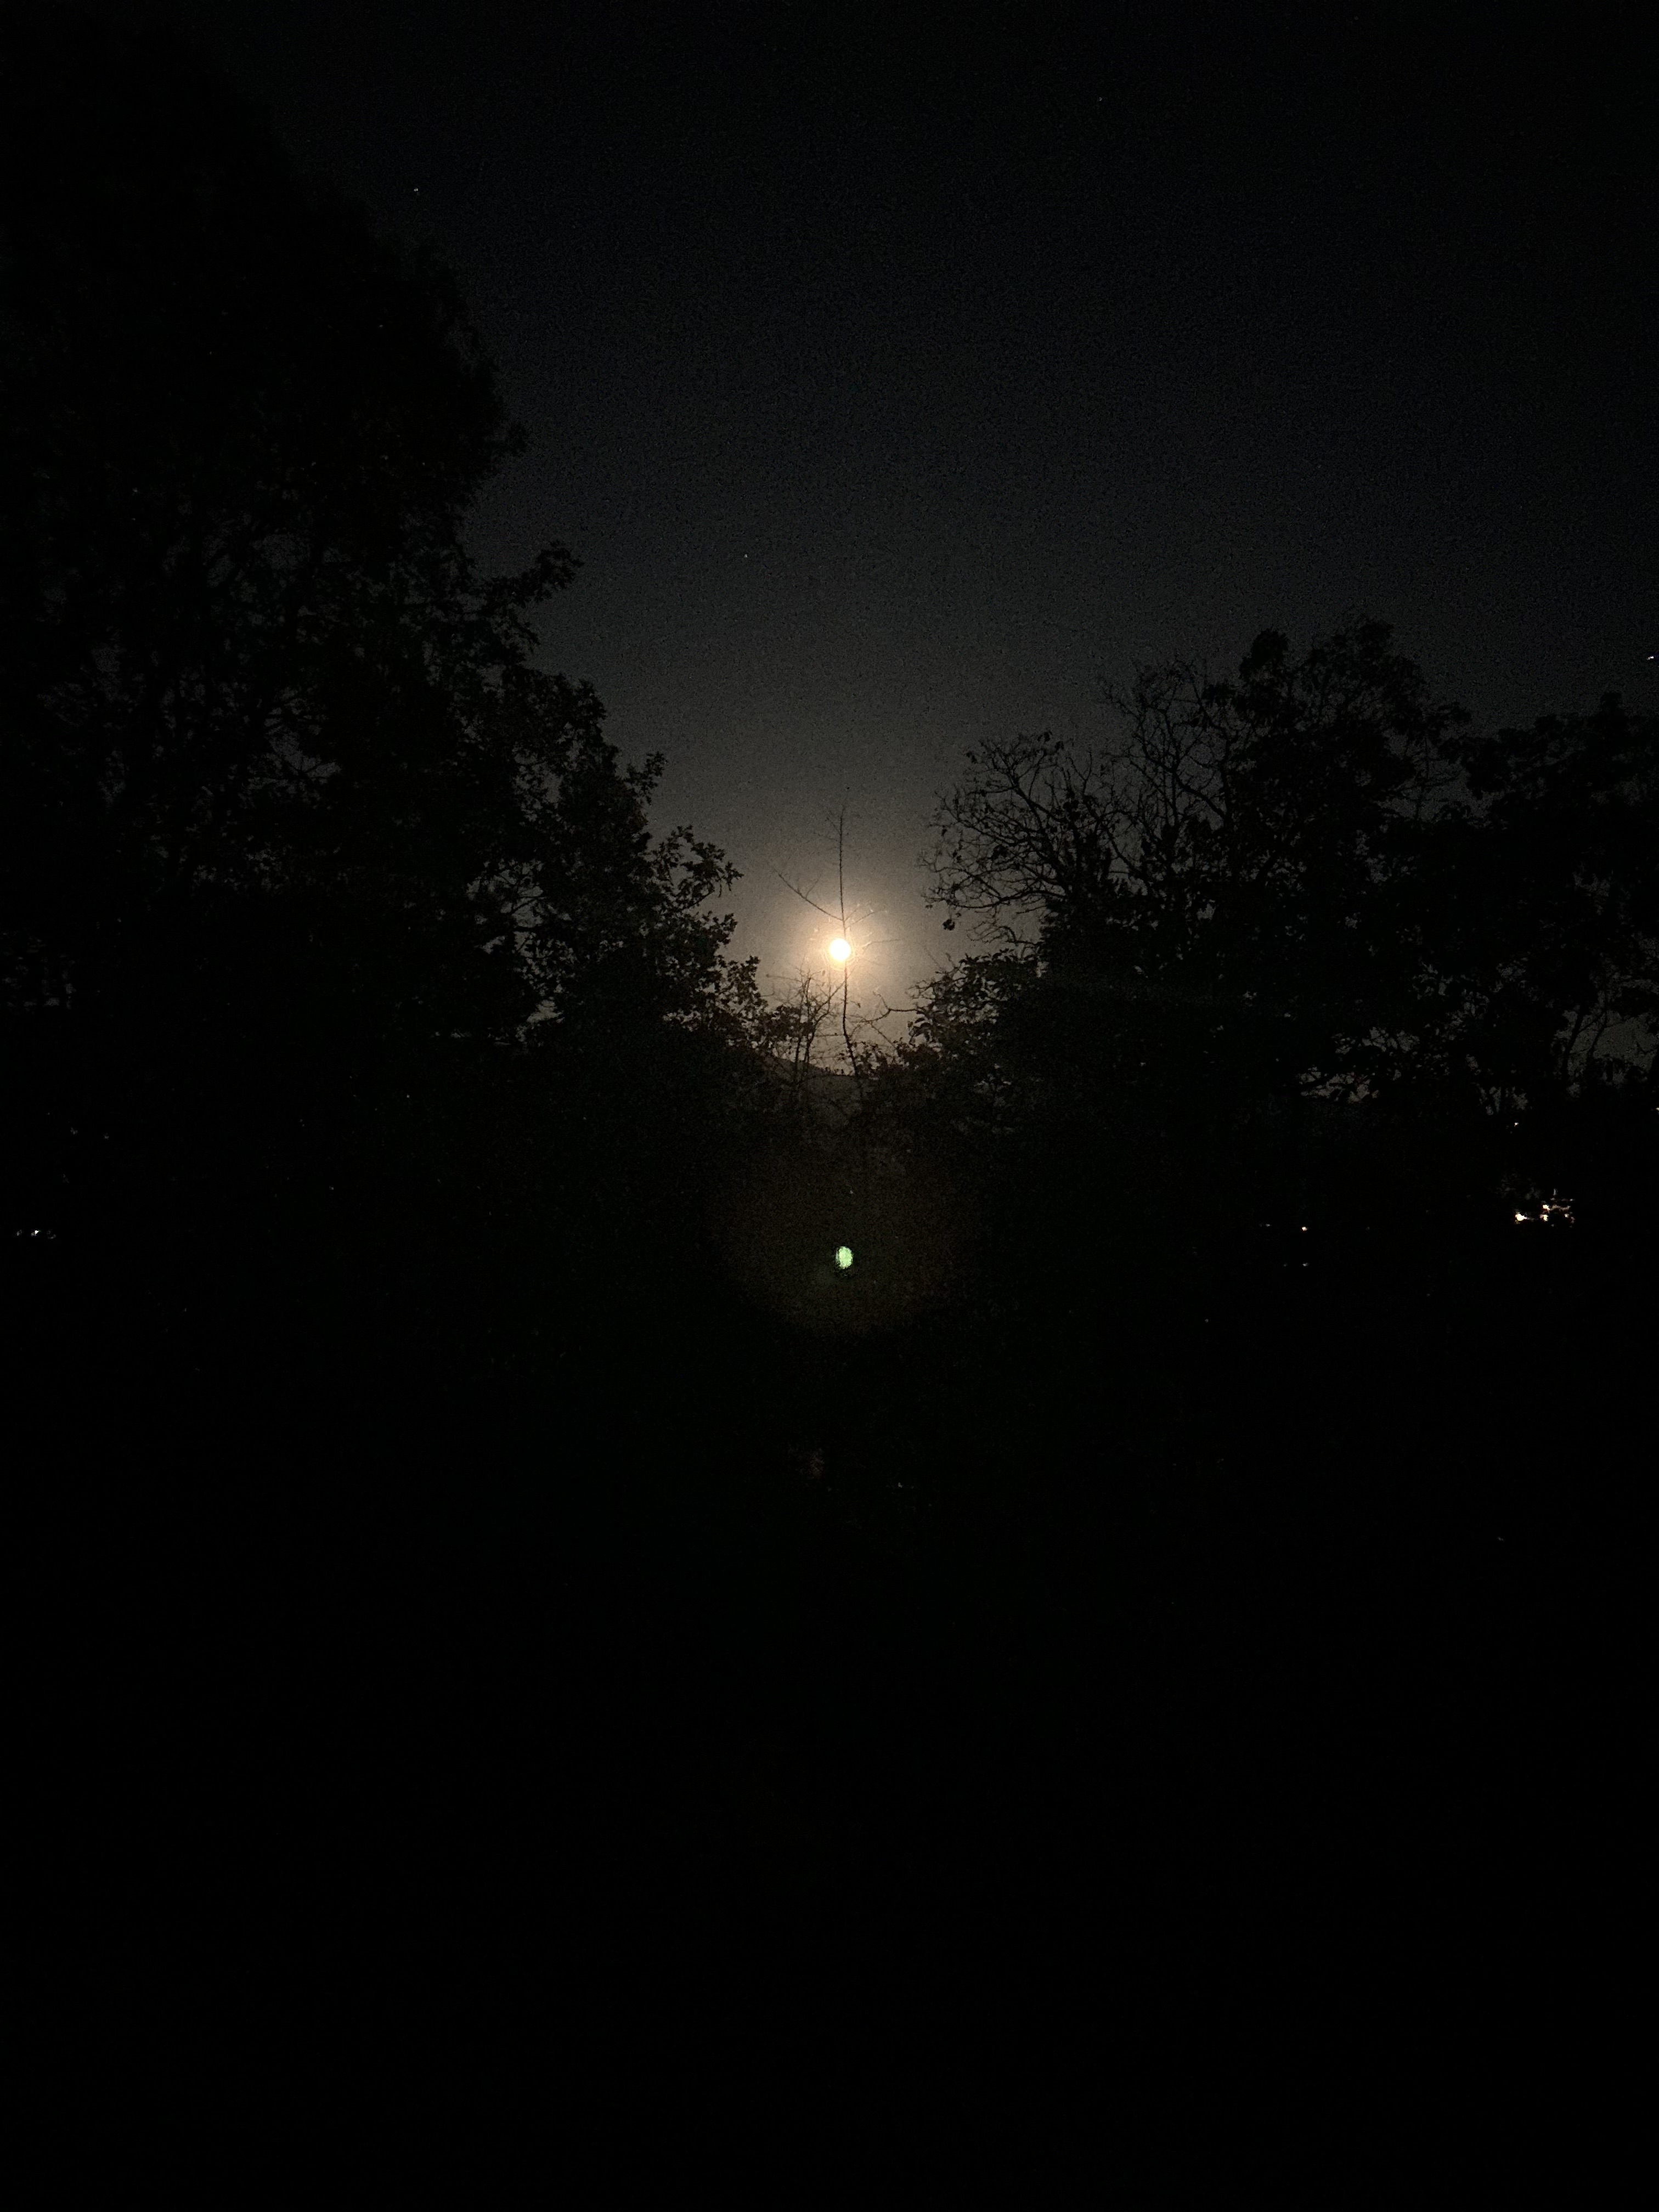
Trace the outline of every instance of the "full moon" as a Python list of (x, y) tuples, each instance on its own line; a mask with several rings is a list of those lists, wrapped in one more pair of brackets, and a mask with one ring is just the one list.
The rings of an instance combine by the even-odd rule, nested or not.
[(849, 958), (852, 949), (849, 942), (843, 937), (837, 937), (830, 941), (828, 949), (830, 956), (836, 963), (844, 963)]

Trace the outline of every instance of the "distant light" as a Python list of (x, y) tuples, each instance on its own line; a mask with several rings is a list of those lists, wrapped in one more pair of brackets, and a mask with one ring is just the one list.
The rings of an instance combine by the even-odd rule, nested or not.
[(839, 963), (846, 962), (850, 957), (853, 947), (844, 937), (837, 937), (830, 941), (828, 949), (830, 958)]
[(842, 1271), (849, 1269), (854, 1263), (854, 1255), (850, 1248), (843, 1244), (838, 1247), (835, 1255), (836, 1266)]

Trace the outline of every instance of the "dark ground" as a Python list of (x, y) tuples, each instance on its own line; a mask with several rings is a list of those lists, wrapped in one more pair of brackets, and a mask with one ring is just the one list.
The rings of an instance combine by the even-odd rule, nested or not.
[(46, 1731), (49, 2039), (74, 2079), (167, 2080), (170, 2098), (257, 2112), (282, 2082), (307, 2112), (349, 2108), (405, 2139), (447, 2108), (532, 2143), (550, 2177), (605, 2145), (614, 2172), (664, 2153), (725, 2173), (770, 2143), (881, 2175), (903, 2157), (1079, 2178), (1151, 2131), (1170, 2157), (1263, 2155), (1281, 2185), (1364, 2203), (1386, 2159), (1451, 2112), (1523, 2145), (1562, 2123), (1561, 2084), (1618, 2005), (1635, 1801), (1633, 1551), (1651, 1396), (1601, 1380), (1650, 1374), (1651, 1308), (1613, 1255), (1551, 1231), (1411, 1279), (1350, 1252), (1267, 1266), (1191, 1306), (1113, 1315), (1106, 1300), (996, 1316), (983, 1296), (884, 1338), (813, 1343), (706, 1298), (627, 1369), (580, 1335), (508, 1382), (448, 1380), (430, 1358), (325, 1385), (315, 1359), (247, 1339), (231, 1309), (165, 1332), (130, 1290), (107, 1289), (106, 1358), (62, 1362), (47, 1253), (30, 1258), (29, 1443), (15, 1464), (45, 1538), (27, 1553), (30, 1693)]

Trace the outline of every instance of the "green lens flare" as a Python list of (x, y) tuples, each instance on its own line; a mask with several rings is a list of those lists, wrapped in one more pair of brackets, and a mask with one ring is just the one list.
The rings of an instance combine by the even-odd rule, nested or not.
[(836, 1263), (838, 1268), (843, 1271), (850, 1268), (854, 1261), (854, 1255), (850, 1248), (843, 1244), (838, 1247), (835, 1255)]

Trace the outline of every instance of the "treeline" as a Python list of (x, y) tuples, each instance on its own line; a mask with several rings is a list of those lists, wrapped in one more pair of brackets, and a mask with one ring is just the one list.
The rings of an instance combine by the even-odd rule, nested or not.
[(577, 1320), (600, 1309), (626, 1255), (630, 1295), (650, 1286), (693, 1227), (698, 1178), (771, 1103), (757, 1082), (768, 1024), (752, 968), (727, 959), (729, 866), (689, 831), (654, 836), (647, 816), (661, 762), (623, 763), (591, 689), (537, 666), (532, 617), (575, 569), (559, 545), (506, 579), (476, 574), (463, 532), (479, 489), (521, 444), (447, 276), (377, 240), (353, 210), (295, 177), (264, 125), (169, 40), (38, 12), (9, 17), (5, 77), (3, 749), (0, 816), (9, 1257), (110, 1289), (106, 1334), (82, 1350), (94, 1370), (125, 1340), (238, 1300), (289, 1310), (285, 1364), (347, 1330), (365, 1353), (388, 1332), (454, 1362), (461, 1341), (539, 1325), (538, 1302)]
[[(859, 1060), (859, 1112), (836, 1145), (807, 1129), (778, 1055), (800, 1057), (800, 1009), (767, 1007), (719, 905), (735, 871), (689, 829), (654, 835), (648, 811), (661, 761), (622, 762), (590, 687), (541, 668), (531, 617), (573, 580), (574, 556), (551, 544), (519, 576), (478, 576), (463, 544), (472, 502), (522, 446), (450, 277), (292, 172), (265, 126), (167, 38), (23, 12), (7, 28), (3, 964), (9, 1237), (14, 1266), (98, 1287), (111, 1340), (283, 1311), (290, 1358), (385, 1343), (455, 1363), (607, 1328), (789, 1327), (844, 1335), (913, 1319), (940, 1300), (1145, 1296), (1285, 1234), (1366, 1238), (1369, 1261), (1406, 1239), (1565, 1224), (1622, 1249), (1651, 1234), (1659, 985), (1659, 734), (1620, 704), (1482, 737), (1374, 623), (1360, 623), (1301, 653), (1265, 632), (1230, 679), (1183, 666), (1142, 671), (1117, 706), (1118, 741), (1091, 756), (1042, 737), (990, 746), (940, 806), (933, 896), (980, 945), (925, 988), (908, 1042)], [(836, 1281), (824, 1259), (854, 1226), (858, 1267)]]
[(1395, 647), (1387, 625), (1364, 621), (1295, 656), (1284, 635), (1264, 632), (1228, 679), (1185, 665), (1142, 670), (1116, 708), (1116, 742), (1086, 754), (1043, 736), (989, 746), (940, 808), (933, 899), (984, 941), (932, 986), (892, 1079), (921, 1112), (982, 1158), (1018, 1159), (1067, 1195), (1069, 1222), (1149, 1267), (1277, 1225), (1377, 1239), (1575, 1223), (1615, 1250), (1652, 1234), (1654, 1117), (1659, 1105), (1659, 726), (1607, 696), (1596, 711), (1482, 737)]

